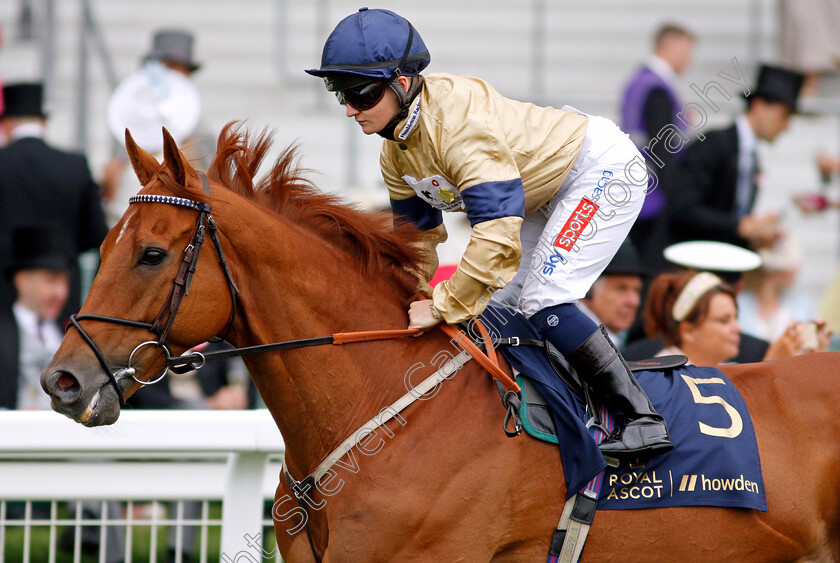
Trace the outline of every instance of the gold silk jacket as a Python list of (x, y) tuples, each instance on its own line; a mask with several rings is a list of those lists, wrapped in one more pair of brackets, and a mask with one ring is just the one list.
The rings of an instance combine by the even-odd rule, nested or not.
[(435, 305), (447, 323), (458, 323), (480, 314), (491, 297), (488, 288), (500, 288), (499, 279), (509, 282), (518, 270), (521, 253), (519, 233), (524, 214), (535, 211), (551, 200), (572, 168), (586, 133), (588, 118), (580, 114), (507, 99), (481, 79), (443, 74), (431, 74), (424, 77), (423, 89), (412, 104), (407, 118), (395, 127), (395, 141), (385, 140), (381, 150), (380, 165), (389, 193), (395, 220), (408, 220), (425, 232), (424, 247), (427, 255), (425, 289), (437, 267), (436, 246), (448, 238), (442, 220), (442, 211), (465, 211), (472, 227), (471, 238), (454, 275), (436, 286), (431, 294)]

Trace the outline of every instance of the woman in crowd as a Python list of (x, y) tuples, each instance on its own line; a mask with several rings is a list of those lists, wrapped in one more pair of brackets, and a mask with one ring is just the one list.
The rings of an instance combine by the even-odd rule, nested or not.
[[(675, 273), (665, 273), (660, 275), (651, 283), (644, 313), (645, 330), (651, 338), (660, 339), (665, 347), (656, 355), (685, 354), (691, 363), (700, 366), (713, 366), (729, 361), (738, 354), (741, 329), (737, 319), (738, 311), (735, 290), (712, 273), (686, 270)], [(780, 337), (771, 343), (764, 360), (780, 359), (810, 352), (827, 350), (830, 333), (826, 330), (824, 321), (791, 324)]]
[(683, 354), (689, 357), (689, 361), (696, 365), (717, 365), (737, 356), (740, 340), (740, 328), (737, 318), (737, 308), (734, 290), (714, 274), (687, 270), (676, 273), (661, 274), (651, 283), (645, 307), (645, 330), (651, 338), (659, 338), (666, 347), (657, 355)]

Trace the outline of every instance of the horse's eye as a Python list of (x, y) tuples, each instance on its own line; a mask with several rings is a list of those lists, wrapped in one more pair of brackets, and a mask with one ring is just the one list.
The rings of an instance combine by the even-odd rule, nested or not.
[(165, 252), (159, 249), (155, 248), (147, 248), (143, 253), (138, 262), (139, 265), (159, 265), (167, 256)]

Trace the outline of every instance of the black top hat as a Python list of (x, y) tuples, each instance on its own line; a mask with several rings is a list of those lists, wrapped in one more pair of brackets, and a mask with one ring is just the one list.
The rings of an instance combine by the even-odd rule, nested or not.
[(43, 110), (43, 86), (39, 83), (14, 83), (3, 86), (3, 117), (47, 117)]
[(762, 65), (759, 70), (757, 85), (750, 95), (763, 98), (771, 101), (785, 103), (795, 112), (797, 108), (797, 102), (804, 78), (802, 73), (789, 69), (767, 65)]
[(156, 60), (181, 64), (187, 67), (192, 71), (196, 71), (200, 67), (200, 63), (195, 62), (192, 58), (193, 40), (193, 35), (189, 32), (178, 30), (162, 30), (155, 33), (153, 37), (153, 45), (152, 50), (146, 58), (148, 60)]
[(601, 276), (613, 275), (636, 276), (645, 276), (649, 274), (642, 266), (638, 251), (629, 239), (625, 239), (611, 261), (602, 273)]
[(61, 231), (54, 227), (39, 225), (41, 226), (23, 226), (15, 228), (12, 233), (12, 261), (6, 269), (7, 276), (11, 277), (14, 273), (22, 270), (43, 269), (58, 271), (68, 271), (71, 266), (71, 252), (66, 238)]

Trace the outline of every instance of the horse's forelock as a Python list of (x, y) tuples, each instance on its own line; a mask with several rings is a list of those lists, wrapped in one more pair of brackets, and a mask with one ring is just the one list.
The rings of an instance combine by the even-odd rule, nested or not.
[(255, 184), (254, 178), (271, 145), (271, 131), (264, 129), (255, 136), (247, 132), (240, 122), (229, 122), (220, 133), (216, 154), (207, 172), (209, 178), (224, 185), (240, 195), (270, 209), (317, 234), (322, 238), (352, 255), (369, 277), (380, 278), (385, 276), (395, 281), (399, 290), (407, 299), (414, 295), (417, 285), (416, 273), (420, 271), (421, 256), (416, 244), (421, 235), (414, 229), (406, 226), (393, 227), (390, 214), (373, 214), (364, 212), (342, 203), (338, 197), (322, 192), (303, 176), (306, 171), (297, 165), (296, 145), (292, 145), (281, 152), (268, 174)]

